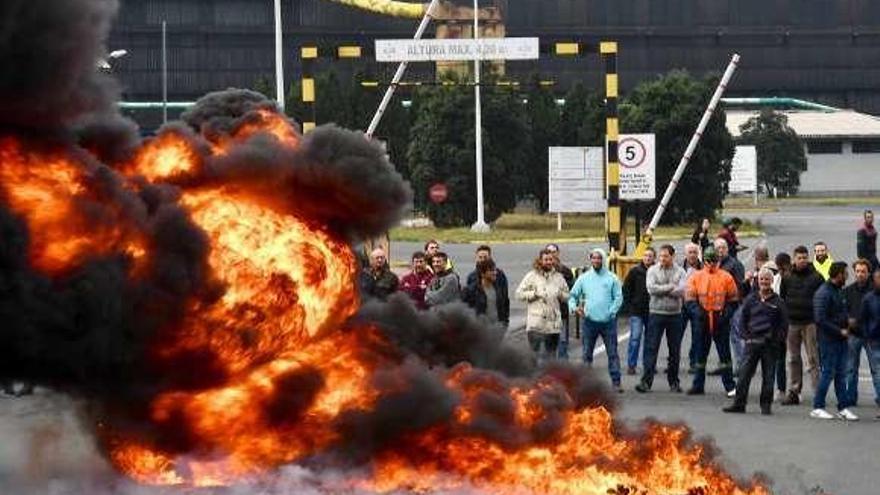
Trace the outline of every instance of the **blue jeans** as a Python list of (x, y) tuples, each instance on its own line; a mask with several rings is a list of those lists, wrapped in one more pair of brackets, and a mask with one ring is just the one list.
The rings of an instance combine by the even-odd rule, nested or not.
[(641, 345), (643, 335), (648, 318), (644, 318), (639, 316), (630, 316), (629, 320), (630, 330), (630, 336), (627, 351), (627, 364), (629, 368), (636, 368), (638, 364), (638, 356)]
[(695, 369), (697, 364), (698, 345), (696, 332), (698, 311), (697, 303), (693, 302), (686, 302), (682, 309), (682, 316), (683, 320), (682, 325), (682, 332), (684, 335), (684, 331), (690, 322), (691, 342), (688, 355), (689, 368)]
[(865, 347), (868, 358), (869, 366), (871, 373), (875, 396), (875, 402), (879, 408), (880, 406), (880, 339), (874, 340), (865, 340)]
[(667, 315), (654, 313), (650, 314), (643, 358), (643, 373), (640, 382), (647, 387), (651, 388), (656, 370), (656, 366), (660, 345), (665, 331), (668, 352), (667, 375), (667, 380), (670, 387), (679, 385), (680, 350), (683, 331), (681, 314)]
[(716, 328), (713, 334), (708, 327), (708, 314), (701, 309), (698, 315), (697, 324), (698, 359), (692, 387), (698, 391), (704, 391), (707, 360), (713, 341), (720, 361), (721, 377), (725, 391), (729, 392), (735, 388), (735, 382), (733, 376), (731, 359), (729, 318), (723, 318), (721, 314), (716, 314)]
[(618, 354), (617, 331), (617, 322), (615, 318), (608, 322), (595, 322), (585, 317), (582, 327), (583, 362), (588, 365), (592, 365), (594, 348), (598, 337), (601, 336), (606, 349), (608, 360), (608, 368), (612, 383), (616, 386), (620, 385), (621, 379), (620, 363)]
[[(739, 368), (745, 357), (745, 344), (740, 335), (739, 336), (739, 331), (730, 331), (730, 342), (733, 353), (735, 374), (737, 374)], [(735, 311), (734, 314), (734, 318), (739, 316), (740, 313)]]
[(814, 409), (824, 409), (826, 405), (826, 397), (833, 380), (837, 401), (838, 411), (849, 407), (849, 397), (847, 392), (846, 381), (848, 350), (847, 340), (830, 340), (820, 337), (818, 342), (820, 365), (820, 376), (816, 393), (813, 403)]

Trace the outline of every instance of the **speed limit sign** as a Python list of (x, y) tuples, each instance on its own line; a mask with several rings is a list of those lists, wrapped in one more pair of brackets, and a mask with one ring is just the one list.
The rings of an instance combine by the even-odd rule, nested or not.
[(632, 134), (620, 136), (618, 147), (618, 154), (620, 166), (620, 197), (624, 200), (650, 200), (656, 198), (656, 173), (655, 134)]

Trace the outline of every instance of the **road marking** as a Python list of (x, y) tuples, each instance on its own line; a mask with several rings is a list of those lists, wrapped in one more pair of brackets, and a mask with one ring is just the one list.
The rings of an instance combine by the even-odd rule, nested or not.
[[(593, 356), (595, 357), (607, 351), (604, 343), (594, 349)], [(624, 334), (619, 336), (617, 340), (618, 344), (629, 339), (631, 332), (627, 332)]]

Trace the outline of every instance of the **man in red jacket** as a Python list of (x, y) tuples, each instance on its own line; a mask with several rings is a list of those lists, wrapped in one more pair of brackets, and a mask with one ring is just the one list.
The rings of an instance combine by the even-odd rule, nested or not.
[(423, 310), (428, 309), (425, 299), (425, 293), (433, 275), (428, 266), (425, 254), (418, 251), (412, 254), (411, 260), (412, 266), (412, 270), (401, 279), (400, 289), (408, 295), (414, 302), (417, 308)]

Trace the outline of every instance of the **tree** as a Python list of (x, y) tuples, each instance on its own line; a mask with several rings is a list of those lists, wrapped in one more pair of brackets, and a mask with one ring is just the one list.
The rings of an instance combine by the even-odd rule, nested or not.
[[(316, 91), (315, 112), (318, 125), (332, 123), (351, 129), (366, 130), (377, 108), (383, 92), (363, 87), (360, 81), (377, 79), (374, 75), (364, 72), (358, 72), (352, 77), (345, 79), (349, 82), (343, 84), (333, 70), (317, 74), (315, 83)], [(401, 105), (401, 98), (398, 93), (390, 104), (374, 136), (386, 142), (390, 159), (405, 178), (409, 178), (409, 168), (406, 161), (406, 156), (409, 140), (410, 118), (408, 110)], [(287, 114), (300, 123), (313, 118), (302, 101), (301, 82), (298, 81), (291, 85), (287, 100)], [(255, 89), (262, 92), (259, 79)]]
[[(718, 78), (697, 79), (682, 71), (674, 71), (655, 80), (643, 82), (634, 89), (621, 109), (623, 130), (630, 133), (655, 133), (657, 141), (657, 199), (643, 206), (645, 213), (654, 211), (664, 190), (670, 182), (677, 166), (711, 97)], [(726, 116), (724, 112), (715, 112), (662, 219), (666, 223), (694, 221), (704, 217), (714, 218), (715, 211), (721, 208), (727, 182), (730, 178), (731, 161), (734, 153), (733, 139), (726, 127)]]
[[(476, 190), (474, 145), (474, 104), (472, 91), (462, 86), (419, 88), (414, 97), (412, 135), (407, 155), (410, 166), (416, 208), (426, 212), (436, 225), (441, 227), (470, 225), (476, 218)], [(490, 222), (498, 218), (502, 213), (514, 209), (516, 201), (514, 171), (528, 159), (529, 135), (524, 110), (519, 97), (509, 89), (487, 87), (483, 99), (484, 190), (486, 220)], [(434, 183), (445, 183), (449, 192), (447, 200), (439, 205), (429, 202), (428, 190)]]
[(740, 127), (741, 133), (741, 144), (756, 146), (758, 159), (758, 178), (759, 184), (763, 184), (768, 191), (775, 187), (785, 195), (794, 195), (798, 192), (800, 173), (806, 169), (807, 160), (802, 143), (796, 132), (788, 125), (786, 116), (771, 109), (764, 109), (758, 116), (751, 118)]
[(545, 211), (548, 207), (548, 147), (560, 145), (560, 111), (553, 93), (548, 89), (542, 86), (537, 75), (533, 75), (530, 80), (528, 90), (526, 94), (526, 120), (531, 137), (531, 144), (527, 158), (522, 164), (516, 175), (518, 179), (517, 193), (518, 197), (532, 197), (536, 199), (541, 211)]
[(605, 124), (605, 109), (603, 97), (596, 91), (591, 90), (578, 81), (565, 96), (565, 103), (561, 116), (560, 132), (559, 137), (561, 146), (604, 146)]

